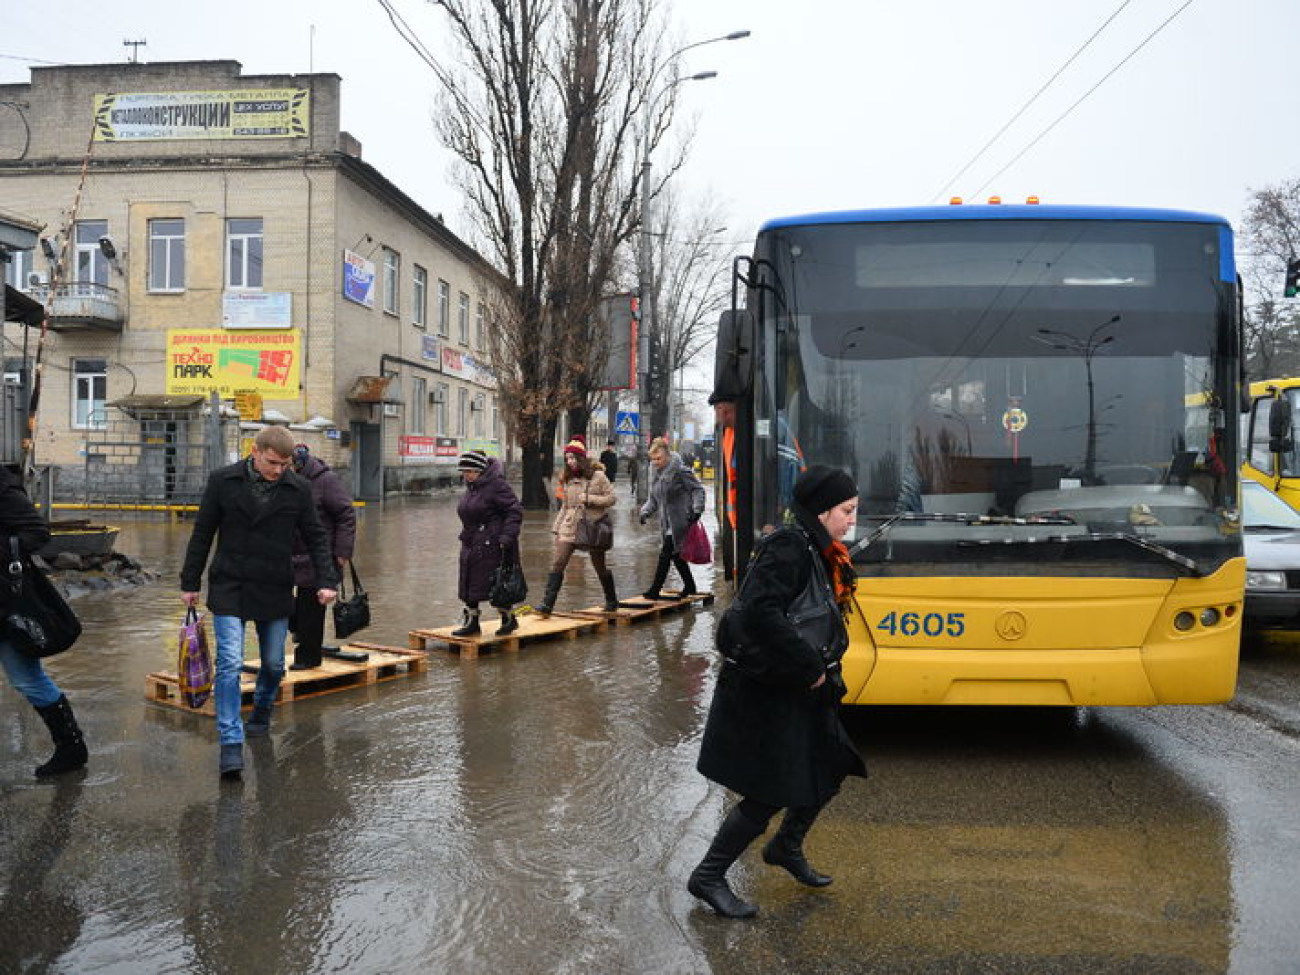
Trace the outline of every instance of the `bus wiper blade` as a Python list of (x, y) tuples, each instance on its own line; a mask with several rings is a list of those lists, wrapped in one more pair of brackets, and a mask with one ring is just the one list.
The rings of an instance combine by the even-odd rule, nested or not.
[(1157, 555), (1182, 569), (1195, 578), (1202, 578), (1207, 574), (1194, 560), (1158, 543), (1129, 532), (1101, 532), (1076, 535), (1062, 535), (1049, 537), (1044, 541), (1064, 543), (1120, 541), (1130, 544)]
[(1036, 515), (1024, 517), (985, 515), (970, 513), (940, 513), (903, 512), (890, 516), (869, 535), (856, 543), (848, 550), (851, 558), (868, 548), (899, 523), (914, 523), (937, 522), (962, 524), (971, 526), (990, 525), (1028, 526), (1039, 525), (1076, 525), (1076, 521), (1068, 515)]

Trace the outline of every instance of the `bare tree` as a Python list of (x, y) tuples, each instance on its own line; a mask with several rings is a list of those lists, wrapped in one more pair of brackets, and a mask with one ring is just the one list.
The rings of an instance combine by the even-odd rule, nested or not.
[(442, 88), (442, 110), (436, 122), (442, 139), (458, 158), (460, 184), (480, 240), (503, 276), (492, 351), (501, 402), (510, 414), (523, 454), (523, 501), (530, 508), (548, 504), (543, 480), (553, 465), (552, 446), (559, 417), (568, 410), (572, 429), (584, 430), (594, 390), (602, 376), (608, 344), (596, 314), (601, 296), (613, 290), (621, 249), (635, 231), (638, 219), (637, 163), (665, 131), (674, 100), (665, 97), (648, 134), (637, 123), (661, 52), (665, 29), (655, 0), (428, 0), (447, 14), (460, 63), (454, 68), (430, 61)]
[(714, 201), (706, 201), (688, 212), (677, 194), (665, 191), (657, 207), (652, 249), (655, 266), (655, 298), (657, 341), (652, 345), (649, 371), (651, 382), (649, 429), (658, 435), (668, 430), (671, 379), (714, 341), (717, 317), (728, 302), (729, 253), (723, 240), (722, 211)]
[(1242, 224), (1243, 278), (1245, 285), (1247, 360), (1251, 374), (1259, 379), (1300, 372), (1300, 318), (1294, 305), (1282, 296), (1282, 289), (1287, 263), (1300, 255), (1300, 179), (1293, 179), (1278, 186), (1268, 187), (1253, 193)]

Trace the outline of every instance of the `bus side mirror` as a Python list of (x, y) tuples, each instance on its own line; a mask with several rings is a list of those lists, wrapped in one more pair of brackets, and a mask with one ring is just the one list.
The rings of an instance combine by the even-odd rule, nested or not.
[(1269, 450), (1273, 453), (1286, 453), (1291, 451), (1293, 446), (1292, 411), (1290, 401), (1284, 397), (1274, 398), (1270, 405), (1268, 421), (1269, 427)]
[(715, 360), (714, 397), (718, 399), (737, 401), (749, 392), (752, 384), (753, 352), (755, 337), (755, 328), (752, 314), (746, 310), (728, 310), (721, 314), (717, 331)]

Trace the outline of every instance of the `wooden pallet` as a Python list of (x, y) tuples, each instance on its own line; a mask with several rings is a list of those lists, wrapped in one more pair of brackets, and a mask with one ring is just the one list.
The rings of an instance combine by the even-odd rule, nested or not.
[(476, 636), (462, 637), (453, 636), (452, 632), (457, 626), (412, 630), (409, 635), (409, 649), (414, 652), (426, 652), (430, 644), (442, 644), (446, 650), (459, 653), (465, 659), (475, 659), (480, 652), (495, 650), (517, 652), (523, 644), (552, 639), (575, 640), (579, 635), (597, 630), (605, 625), (602, 620), (557, 614), (547, 617), (529, 614), (518, 616), (519, 626), (515, 632), (503, 637), (494, 635), (498, 623), (492, 620), (486, 621), (483, 632)]
[(620, 601), (617, 612), (606, 612), (601, 605), (571, 610), (557, 611), (555, 615), (598, 620), (606, 624), (627, 625), (664, 614), (682, 610), (693, 604), (708, 605), (714, 601), (713, 593), (698, 593), (685, 599), (667, 598), (655, 601), (647, 600), (638, 595)]
[[(370, 658), (364, 662), (352, 662), (325, 656), (320, 667), (302, 671), (286, 670), (277, 694), (276, 703), (290, 701), (353, 689), (424, 672), (429, 666), (428, 656), (407, 649), (360, 642), (344, 643), (343, 650), (368, 652)], [(146, 700), (190, 713), (215, 717), (215, 701), (212, 696), (198, 709), (189, 707), (181, 698), (176, 672), (157, 672), (146, 675)], [(257, 675), (255, 671), (241, 673), (241, 708), (251, 708)], [(292, 663), (291, 655), (285, 662)]]

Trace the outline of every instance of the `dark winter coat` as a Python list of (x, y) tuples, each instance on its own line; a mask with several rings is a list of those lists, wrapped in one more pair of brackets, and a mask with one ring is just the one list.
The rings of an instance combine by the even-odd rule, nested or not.
[(486, 468), (473, 483), (469, 483), (459, 502), (457, 511), (463, 526), (459, 538), (461, 545), (458, 596), (466, 604), (486, 601), (489, 597), (493, 574), (500, 564), (503, 551), (518, 559), (518, 541), (523, 515), (522, 505), (507, 481), (500, 461), (493, 456)]
[[(811, 631), (795, 627), (785, 614), (814, 578), (813, 561), (830, 538), (814, 519), (801, 519), (796, 527), (780, 529), (763, 541), (749, 567), (737, 601), (736, 630), (744, 634), (747, 658), (754, 662), (754, 671), (723, 658), (707, 720), (697, 768), (704, 776), (747, 798), (778, 807), (819, 806), (832, 798), (846, 775), (866, 775), (865, 765), (841, 724), (838, 707), (845, 688), (839, 673), (839, 660), (848, 644), (841, 614), (823, 574), (819, 602), (834, 615), (835, 638), (827, 648), (815, 647), (803, 637)], [(814, 690), (810, 687), (824, 674), (827, 680)]]
[(705, 490), (694, 473), (683, 462), (678, 454), (671, 453), (667, 464), (661, 470), (651, 466), (649, 496), (639, 512), (646, 518), (658, 511), (661, 533), (672, 537), (675, 556), (679, 552), (691, 521), (697, 519), (704, 512), (706, 496)]
[(318, 588), (337, 588), (338, 576), (329, 548), (329, 539), (319, 520), (309, 483), (292, 471), (285, 471), (263, 504), (253, 497), (246, 459), (216, 470), (209, 476), (194, 525), (181, 574), (181, 591), (197, 593), (214, 539), (217, 547), (209, 571), (207, 606), (212, 613), (256, 621), (289, 618), (294, 605), (292, 552), (295, 535), (301, 535), (315, 572)]
[[(351, 560), (354, 550), (356, 526), (356, 514), (350, 495), (339, 476), (321, 459), (309, 455), (299, 474), (309, 482), (319, 518), (330, 540), (331, 553), (337, 565), (339, 560)], [(293, 552), (294, 583), (299, 589), (317, 588), (312, 562), (302, 538), (295, 537)]]
[[(45, 520), (22, 489), (17, 478), (4, 468), (0, 468), (0, 557), (6, 566), (10, 560), (10, 539), (17, 538), (21, 555), (26, 555), (42, 547), (50, 539), (50, 532)], [(0, 617), (5, 612), (11, 599), (8, 586), (0, 584)]]

